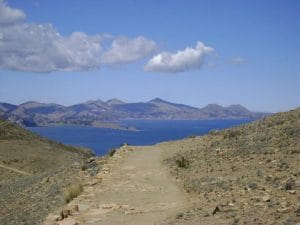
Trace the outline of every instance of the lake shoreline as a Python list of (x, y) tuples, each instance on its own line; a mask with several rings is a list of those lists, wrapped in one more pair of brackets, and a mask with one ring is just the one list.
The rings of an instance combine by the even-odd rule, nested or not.
[(136, 127), (138, 131), (113, 129), (109, 128), (101, 128), (86, 126), (69, 125), (65, 126), (54, 126), (32, 127), (28, 127), (27, 129), (52, 140), (60, 142), (64, 144), (84, 147), (92, 149), (98, 157), (104, 155), (112, 149), (116, 148), (125, 143), (138, 146), (145, 145), (152, 145), (161, 142), (178, 140), (192, 136), (197, 135), (197, 136), (206, 134), (213, 130), (219, 130), (247, 123), (252, 121), (246, 120), (217, 120), (195, 121), (186, 120), (184, 121), (174, 121), (169, 120), (165, 121), (137, 120), (121, 121), (121, 126)]

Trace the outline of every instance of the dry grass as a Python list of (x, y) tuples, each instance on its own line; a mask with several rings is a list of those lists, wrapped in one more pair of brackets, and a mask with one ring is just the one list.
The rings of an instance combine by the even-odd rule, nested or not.
[(111, 158), (116, 152), (116, 149), (111, 149), (108, 153), (108, 154)]
[(63, 195), (66, 203), (68, 203), (81, 194), (83, 190), (83, 186), (79, 183), (80, 184), (75, 184), (70, 186), (67, 190), (64, 191)]
[[(297, 224), (300, 220), (298, 212), (300, 195), (300, 185), (296, 185), (300, 180), (300, 170), (299, 166), (300, 156), (300, 108), (289, 112), (276, 114), (258, 121), (233, 128), (220, 131), (214, 131), (202, 137), (191, 138), (167, 144), (169, 148), (176, 152), (172, 157), (164, 161), (171, 166), (173, 174), (193, 200), (196, 206), (181, 215), (174, 224), (187, 224), (187, 220), (191, 218), (198, 218), (200, 222), (203, 217), (215, 224), (220, 224), (220, 220), (231, 220), (227, 224), (236, 224), (235, 220), (240, 224)], [(216, 209), (217, 206), (220, 212), (215, 213), (210, 209)], [(270, 196), (270, 200), (264, 200), (262, 196)], [(182, 223), (177, 222), (182, 219)]]

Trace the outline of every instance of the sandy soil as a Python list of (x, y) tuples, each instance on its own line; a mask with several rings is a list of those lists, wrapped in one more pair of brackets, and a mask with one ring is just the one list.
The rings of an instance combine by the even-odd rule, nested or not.
[[(155, 146), (151, 147), (131, 147), (127, 146), (120, 149), (108, 162), (97, 176), (96, 181), (90, 183), (85, 186), (83, 194), (68, 204), (67, 208), (78, 205), (79, 211), (70, 213), (73, 214), (55, 224), (76, 224), (76, 222), (80, 224), (99, 225), (103, 224), (108, 225), (126, 224), (135, 225), (152, 225), (157, 224), (169, 217), (174, 217), (183, 207), (187, 207), (188, 202), (184, 193), (179, 187), (173, 177), (171, 177), (167, 167), (163, 166), (162, 161), (170, 152), (163, 152)], [(52, 224), (59, 213), (48, 215), (44, 225)]]

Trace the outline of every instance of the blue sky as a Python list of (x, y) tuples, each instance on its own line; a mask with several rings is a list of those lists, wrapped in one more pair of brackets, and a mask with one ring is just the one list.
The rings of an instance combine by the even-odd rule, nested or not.
[(19, 103), (31, 100), (43, 102), (52, 102), (68, 105), (93, 99), (103, 99), (118, 98), (129, 102), (146, 101), (158, 97), (174, 102), (183, 103), (198, 107), (202, 107), (210, 103), (217, 103), (222, 105), (241, 104), (252, 110), (276, 112), (288, 110), (300, 106), (300, 25), (300, 2), (296, 0), (276, 1), (217, 0), (197, 1), (173, 1), (95, 0), (63, 0), (42, 1), (36, 0), (0, 0), (0, 102)]

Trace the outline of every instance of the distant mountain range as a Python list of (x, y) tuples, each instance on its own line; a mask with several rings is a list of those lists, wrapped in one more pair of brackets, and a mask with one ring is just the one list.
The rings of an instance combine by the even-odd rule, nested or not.
[(197, 120), (220, 119), (256, 119), (268, 115), (267, 113), (252, 112), (240, 105), (232, 105), (225, 107), (215, 104), (210, 104), (202, 108), (197, 108), (182, 104), (176, 104), (157, 98), (147, 102), (127, 103), (117, 99), (112, 99), (105, 102), (101, 100), (90, 101), (70, 106), (65, 106), (53, 103), (49, 104), (30, 101), (19, 105), (15, 105), (6, 103), (0, 103), (0, 118), (6, 119), (27, 126), (41, 126), (63, 124), (85, 125), (98, 127), (121, 128), (114, 122), (127, 119), (152, 120)]

